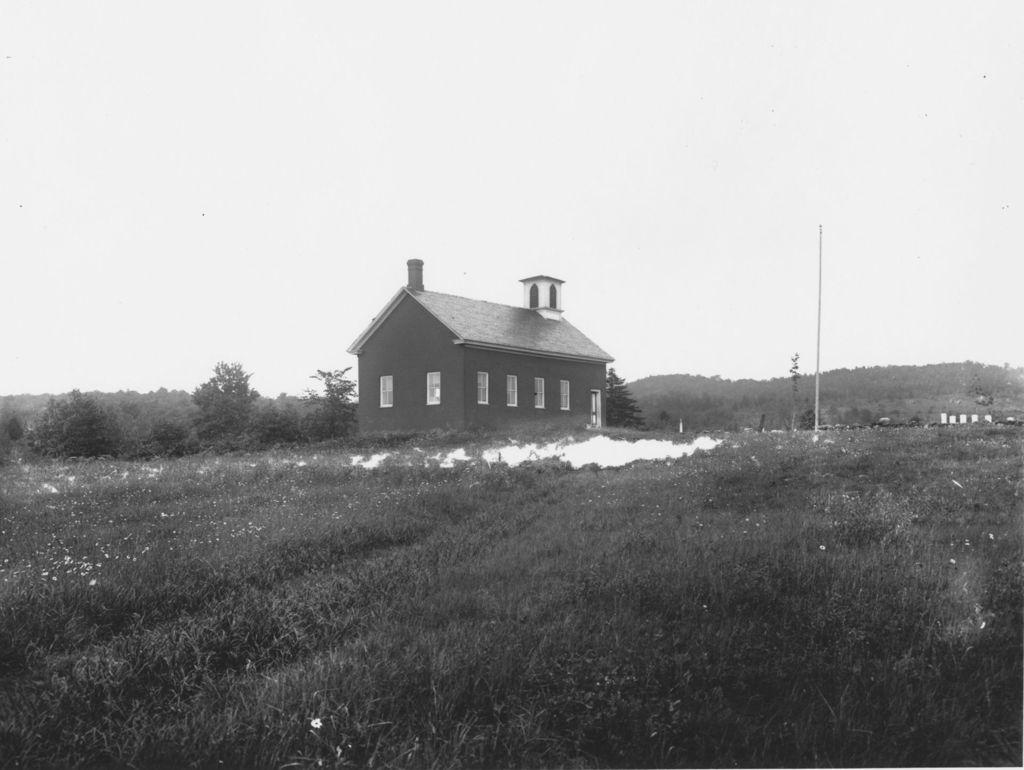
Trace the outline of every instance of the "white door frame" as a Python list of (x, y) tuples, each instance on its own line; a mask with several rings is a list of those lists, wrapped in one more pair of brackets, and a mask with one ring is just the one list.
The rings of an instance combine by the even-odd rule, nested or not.
[(589, 427), (598, 428), (602, 427), (603, 422), (602, 417), (602, 413), (601, 390), (597, 389), (590, 390), (590, 418)]

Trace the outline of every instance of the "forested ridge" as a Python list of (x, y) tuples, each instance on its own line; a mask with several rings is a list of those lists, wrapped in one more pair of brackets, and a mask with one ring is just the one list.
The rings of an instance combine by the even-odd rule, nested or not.
[[(970, 361), (916, 366), (885, 366), (830, 370), (820, 375), (820, 408), (822, 425), (869, 425), (884, 417), (896, 422), (938, 422), (941, 413), (990, 415), (996, 421), (1010, 417), (1020, 418), (1024, 412), (1024, 368), (986, 365)], [(766, 429), (789, 428), (796, 414), (797, 423), (814, 409), (814, 374), (801, 373), (796, 379), (796, 391), (792, 377), (780, 377), (768, 380), (734, 380), (685, 374), (656, 375), (628, 383), (650, 428), (677, 429), (681, 419), (685, 430), (699, 430), (759, 428), (763, 414)]]

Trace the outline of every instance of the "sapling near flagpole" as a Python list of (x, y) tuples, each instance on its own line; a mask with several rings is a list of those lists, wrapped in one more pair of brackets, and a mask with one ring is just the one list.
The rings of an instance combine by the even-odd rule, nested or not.
[(795, 431), (797, 426), (797, 415), (799, 392), (799, 381), (800, 377), (799, 364), (799, 353), (795, 353), (791, 359), (791, 367), (789, 370), (792, 390), (791, 403), (791, 414), (790, 431)]

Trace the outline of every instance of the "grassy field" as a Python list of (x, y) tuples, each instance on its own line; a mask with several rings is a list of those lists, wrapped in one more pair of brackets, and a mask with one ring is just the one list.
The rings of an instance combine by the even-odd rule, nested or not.
[[(675, 460), (641, 462), (622, 469), (572, 468), (552, 459), (511, 468), (476, 460), (445, 468), (410, 444), (374, 469), (355, 468), (340, 449), (144, 462), (22, 463), (0, 469), (0, 767), (600, 767), (1021, 764), (1023, 579), (1021, 431), (980, 427), (956, 430), (878, 430), (824, 435), (728, 434), (716, 449)], [(478, 459), (486, 443), (477, 436), (466, 451)]]

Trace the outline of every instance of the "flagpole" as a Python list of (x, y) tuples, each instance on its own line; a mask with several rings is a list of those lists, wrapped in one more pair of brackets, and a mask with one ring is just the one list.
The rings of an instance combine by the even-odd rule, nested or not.
[(817, 335), (817, 347), (815, 381), (815, 415), (814, 430), (816, 434), (819, 429), (820, 377), (820, 353), (821, 331), (821, 308), (822, 286), (822, 225), (819, 224), (819, 275), (818, 298)]

